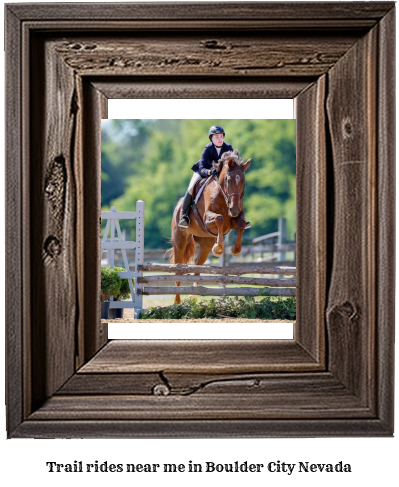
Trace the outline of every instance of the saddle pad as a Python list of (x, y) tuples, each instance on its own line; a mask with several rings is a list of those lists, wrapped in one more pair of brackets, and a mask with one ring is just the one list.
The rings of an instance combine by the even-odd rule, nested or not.
[(196, 205), (197, 203), (200, 198), (202, 194), (204, 189), (209, 182), (211, 180), (212, 176), (207, 177), (209, 178), (205, 178), (200, 180), (196, 183), (194, 191), (196, 192), (194, 202)]

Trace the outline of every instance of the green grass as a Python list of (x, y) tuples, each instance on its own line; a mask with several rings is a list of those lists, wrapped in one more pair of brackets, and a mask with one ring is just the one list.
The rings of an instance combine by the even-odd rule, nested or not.
[(168, 306), (159, 306), (150, 308), (140, 315), (140, 319), (177, 319), (227, 318), (225, 317), (270, 320), (289, 320), (295, 321), (296, 317), (296, 297), (280, 298), (266, 296), (256, 300), (252, 297), (225, 297), (218, 299), (212, 298), (206, 301), (198, 301), (194, 298), (184, 299), (181, 304), (175, 304)]

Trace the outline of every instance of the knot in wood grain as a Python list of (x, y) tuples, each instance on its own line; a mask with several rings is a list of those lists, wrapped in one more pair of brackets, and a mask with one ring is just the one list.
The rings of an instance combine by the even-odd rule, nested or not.
[(339, 307), (339, 311), (343, 314), (351, 321), (353, 321), (358, 315), (356, 307), (351, 303), (351, 302), (347, 301), (340, 306)]
[(48, 182), (45, 188), (45, 192), (47, 195), (49, 199), (53, 198), (53, 194), (54, 195), (56, 191), (56, 187), (52, 181), (48, 181)]
[(57, 256), (61, 253), (61, 244), (59, 240), (54, 236), (50, 235), (45, 241), (43, 247), (43, 259), (45, 264), (47, 265)]
[(95, 44), (88, 44), (84, 46), (84, 50), (89, 51), (91, 51), (97, 49), (97, 45)]
[(217, 40), (215, 39), (211, 39), (213, 40), (209, 40), (201, 41), (201, 45), (207, 49), (225, 50), (227, 47), (226, 45), (222, 44)]
[(49, 167), (47, 172), (47, 176), (45, 180), (45, 193), (54, 211), (58, 212), (63, 201), (64, 197), (64, 192), (66, 181), (66, 176), (65, 159), (63, 155), (61, 155), (56, 157)]
[(166, 65), (175, 65), (180, 63), (180, 59), (178, 58), (168, 58), (170, 59), (166, 59), (165, 62)]
[(353, 132), (353, 126), (350, 120), (349, 119), (345, 119), (342, 124), (342, 129), (344, 138), (348, 138), (352, 136)]
[(61, 154), (54, 158), (49, 165), (44, 183), (44, 193), (49, 203), (49, 220), (48, 233), (50, 234), (45, 241), (43, 247), (43, 258), (45, 265), (48, 265), (62, 252), (63, 230), (65, 211), (65, 206), (67, 178), (66, 161), (64, 156)]
[(357, 309), (355, 305), (348, 301), (346, 301), (340, 305), (336, 305), (330, 308), (328, 312), (328, 316), (332, 317), (336, 314), (340, 315), (342, 317), (351, 322), (353, 322), (359, 318), (359, 314)]
[(169, 387), (165, 384), (158, 384), (154, 386), (152, 390), (154, 396), (155, 395), (160, 396), (164, 396), (169, 395), (171, 391), (170, 391)]
[(49, 166), (45, 180), (44, 192), (50, 204), (51, 212), (55, 225), (54, 233), (58, 234), (62, 229), (65, 207), (65, 201), (67, 178), (66, 164), (65, 157), (61, 154), (55, 158)]
[(108, 66), (113, 67), (121, 67), (121, 68), (130, 66), (133, 62), (123, 58), (119, 57), (120, 58), (110, 58), (108, 61)]

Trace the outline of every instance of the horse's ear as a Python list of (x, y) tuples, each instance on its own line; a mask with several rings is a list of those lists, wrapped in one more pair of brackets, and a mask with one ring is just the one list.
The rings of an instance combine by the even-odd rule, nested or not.
[(251, 158), (247, 160), (243, 166), (243, 170), (245, 171), (250, 165), (252, 160)]
[(239, 155), (238, 149), (234, 149), (233, 153), (237, 155), (238, 157)]
[(224, 161), (220, 160), (217, 162), (213, 161), (212, 164), (213, 168), (215, 168), (218, 173), (220, 172), (223, 162)]

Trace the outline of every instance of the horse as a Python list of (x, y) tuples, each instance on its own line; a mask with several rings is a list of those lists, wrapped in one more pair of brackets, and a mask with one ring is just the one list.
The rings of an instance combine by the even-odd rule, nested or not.
[[(233, 229), (237, 229), (237, 238), (231, 250), (233, 256), (240, 255), (242, 236), (246, 223), (244, 216), (243, 203), (245, 180), (245, 172), (251, 162), (250, 158), (246, 162), (238, 156), (238, 149), (224, 153), (218, 162), (213, 161), (213, 166), (218, 174), (210, 177), (196, 206), (197, 212), (192, 207), (189, 212), (190, 223), (188, 228), (182, 229), (177, 225), (180, 219), (183, 197), (179, 200), (174, 210), (171, 227), (171, 237), (172, 247), (167, 253), (170, 263), (179, 264), (187, 264), (195, 255), (196, 246), (199, 245), (199, 251), (195, 261), (195, 265), (203, 265), (207, 259), (211, 249), (214, 257), (220, 257), (223, 252), (223, 237)], [(178, 293), (175, 298), (175, 303), (180, 303), (180, 296)], [(180, 286), (180, 282), (176, 280), (176, 286)]]

